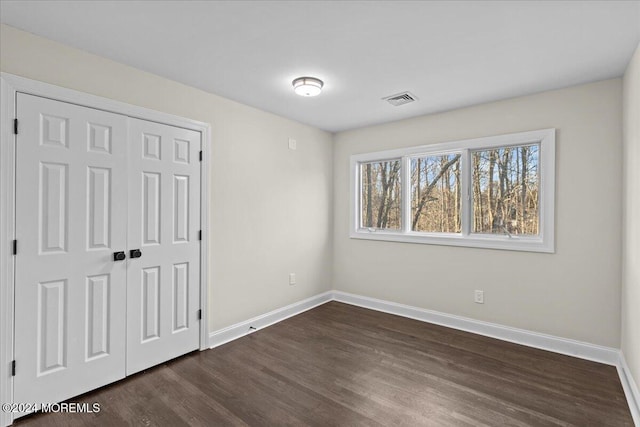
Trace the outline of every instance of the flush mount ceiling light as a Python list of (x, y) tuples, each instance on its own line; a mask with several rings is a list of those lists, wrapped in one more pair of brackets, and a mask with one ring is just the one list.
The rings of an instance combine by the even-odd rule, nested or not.
[(293, 80), (292, 84), (296, 93), (296, 94), (307, 97), (316, 96), (321, 93), (322, 88), (324, 83), (319, 79), (311, 77), (300, 77)]

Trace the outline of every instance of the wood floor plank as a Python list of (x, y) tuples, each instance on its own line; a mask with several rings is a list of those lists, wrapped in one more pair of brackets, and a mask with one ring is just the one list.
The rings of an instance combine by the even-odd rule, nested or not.
[(195, 352), (71, 400), (75, 402), (101, 403), (101, 412), (92, 414), (36, 414), (17, 420), (17, 426), (108, 426), (112, 425), (173, 426), (187, 425), (280, 426), (634, 426), (615, 367), (605, 365), (335, 302), (331, 302), (212, 350)]

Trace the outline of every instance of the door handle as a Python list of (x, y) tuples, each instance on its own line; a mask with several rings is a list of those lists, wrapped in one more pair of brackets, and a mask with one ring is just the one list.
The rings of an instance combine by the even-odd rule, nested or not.
[(130, 250), (130, 258), (139, 258), (143, 255), (142, 254), (140, 249), (132, 249), (134, 250)]
[(113, 260), (116, 261), (121, 261), (125, 260), (126, 256), (126, 255), (124, 251), (113, 252)]

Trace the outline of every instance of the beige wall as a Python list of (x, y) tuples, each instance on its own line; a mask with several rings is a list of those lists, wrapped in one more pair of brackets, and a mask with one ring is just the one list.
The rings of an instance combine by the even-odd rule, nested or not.
[[(617, 79), (336, 134), (332, 140), (331, 134), (69, 47), (2, 25), (0, 39), (0, 70), (18, 75), (213, 124), (210, 230), (210, 330), (214, 330), (325, 291), (335, 289), (613, 347), (620, 347), (620, 316), (622, 183), (622, 81)], [(546, 254), (357, 240), (348, 239), (349, 198), (348, 189), (349, 155), (356, 153), (537, 129), (557, 127), (556, 254)], [(638, 290), (638, 271), (626, 269), (626, 292), (636, 299), (625, 299), (623, 347), (629, 358), (638, 358), (638, 332), (630, 326), (638, 324)], [(627, 75), (625, 90), (628, 115), (638, 110), (637, 81)], [(634, 183), (627, 177), (628, 208), (638, 209), (637, 172)], [(626, 257), (637, 256), (639, 239), (627, 240)], [(473, 289), (485, 290), (485, 305), (473, 304)], [(635, 149), (637, 170), (638, 124), (635, 120), (633, 146), (627, 137), (627, 148)], [(297, 138), (298, 151), (287, 150), (287, 137)], [(297, 272), (298, 285), (288, 286), (288, 272)], [(627, 232), (639, 227), (627, 221)]]
[[(621, 79), (616, 79), (575, 87), (340, 133), (334, 137), (334, 289), (577, 340), (618, 348), (620, 344), (621, 214), (621, 162), (622, 144)], [(547, 128), (556, 128), (556, 254), (547, 254), (349, 239), (349, 158), (350, 154)], [(474, 289), (485, 290), (485, 305), (473, 303)]]
[(623, 106), (624, 116), (623, 123), (624, 133), (623, 151), (624, 165), (623, 188), (624, 205), (623, 210), (623, 238), (622, 309), (622, 334), (621, 347), (636, 384), (640, 387), (640, 45), (639, 45), (626, 71), (623, 82)]
[[(210, 330), (215, 330), (331, 289), (332, 136), (328, 133), (75, 49), (2, 25), (0, 36), (0, 69), (5, 72), (212, 124), (209, 238), (211, 243), (209, 288)], [(296, 272), (298, 282), (294, 287), (288, 284), (288, 272)], [(297, 151), (289, 151), (287, 144), (289, 136), (297, 140)]]

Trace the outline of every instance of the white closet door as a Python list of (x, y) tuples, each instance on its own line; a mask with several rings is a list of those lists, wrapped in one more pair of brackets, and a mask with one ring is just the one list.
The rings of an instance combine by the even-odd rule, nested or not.
[(14, 402), (58, 402), (122, 378), (125, 374), (125, 351), (126, 261), (114, 261), (113, 253), (126, 249), (127, 197), (126, 167), (127, 117), (29, 95), (17, 94), (17, 107), (20, 132), (17, 137), (16, 232), (18, 243), (16, 261), (15, 303), (15, 345), (16, 375), (14, 379)]
[(200, 169), (199, 154), (201, 143), (199, 132), (130, 118), (129, 165), (129, 201), (128, 246), (131, 250), (140, 249), (140, 257), (131, 259), (127, 273), (128, 280), (127, 305), (127, 375), (136, 372), (199, 348), (199, 268), (200, 245), (199, 237), (200, 223)]

